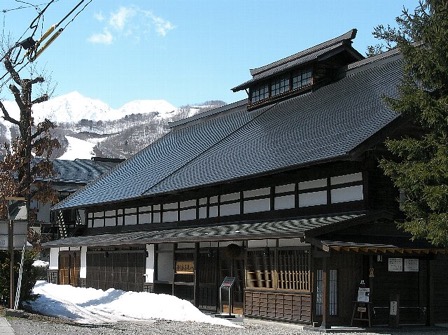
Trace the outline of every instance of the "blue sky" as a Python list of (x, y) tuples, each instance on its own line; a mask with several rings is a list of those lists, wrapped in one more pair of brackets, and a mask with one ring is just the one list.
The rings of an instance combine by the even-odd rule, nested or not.
[[(78, 9), (89, 3), (64, 30), (62, 34), (33, 62), (33, 71), (45, 74), (56, 87), (54, 96), (76, 91), (90, 98), (100, 99), (115, 109), (130, 101), (141, 99), (164, 99), (176, 106), (199, 103), (209, 100), (222, 100), (229, 103), (245, 98), (245, 92), (233, 93), (230, 89), (250, 79), (249, 69), (267, 64), (342, 34), (353, 28), (359, 29), (353, 46), (364, 55), (368, 46), (377, 43), (372, 34), (373, 28), (379, 24), (395, 24), (395, 17), (401, 14), (403, 7), (414, 9), (419, 0), (189, 0), (90, 0), (86, 0)], [(38, 4), (41, 11), (50, 0), (0, 0), (0, 18), (3, 40), (17, 41), (30, 35), (29, 25), (37, 15), (37, 10), (28, 4)], [(81, 0), (54, 0), (39, 20), (34, 39), (38, 39), (50, 26), (57, 23), (78, 4)], [(0, 97), (10, 99), (7, 89), (3, 87)], [(73, 14), (59, 26), (63, 27), (73, 18)], [(30, 71), (25, 68), (21, 73), (24, 78)]]

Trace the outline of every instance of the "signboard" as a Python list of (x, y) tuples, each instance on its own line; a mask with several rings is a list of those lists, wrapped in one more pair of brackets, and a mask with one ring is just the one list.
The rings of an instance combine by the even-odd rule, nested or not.
[(396, 301), (390, 301), (390, 315), (392, 316), (396, 316), (398, 311), (398, 302)]
[(18, 221), (27, 221), (28, 217), (27, 213), (26, 202), (23, 198), (7, 198), (8, 200), (8, 218), (9, 220)]
[(178, 274), (194, 274), (194, 261), (176, 261), (175, 268), (175, 273)]
[(402, 272), (403, 270), (403, 259), (401, 258), (389, 258), (388, 261), (388, 271), (391, 272)]
[(361, 287), (359, 288), (358, 289), (358, 294), (357, 301), (360, 302), (369, 302), (370, 290), (370, 288), (365, 288)]
[[(28, 230), (26, 221), (13, 221), (13, 249), (21, 249), (24, 245)], [(8, 250), (8, 233), (9, 221), (0, 221), (0, 250)]]
[(223, 281), (221, 285), (221, 288), (229, 288), (233, 285), (235, 281), (235, 277), (228, 277), (226, 276)]
[(419, 260), (417, 259), (404, 259), (404, 271), (407, 272), (419, 272)]

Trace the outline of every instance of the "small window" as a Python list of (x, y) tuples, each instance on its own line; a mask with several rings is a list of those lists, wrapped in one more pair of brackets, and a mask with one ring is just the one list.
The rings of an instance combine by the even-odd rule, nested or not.
[(264, 84), (259, 86), (258, 86), (253, 89), (251, 97), (251, 102), (254, 103), (255, 103), (268, 98), (269, 96), (269, 89), (268, 84)]
[(294, 73), (292, 79), (292, 88), (293, 90), (297, 90), (310, 85), (312, 84), (312, 73), (311, 69), (306, 69), (308, 70), (299, 71)]
[(289, 91), (289, 77), (285, 76), (277, 79), (272, 82), (271, 87), (271, 96), (276, 96), (288, 91)]

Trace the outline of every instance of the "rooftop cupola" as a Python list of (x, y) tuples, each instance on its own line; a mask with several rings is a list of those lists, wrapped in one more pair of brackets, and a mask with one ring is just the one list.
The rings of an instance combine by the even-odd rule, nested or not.
[(253, 109), (293, 96), (309, 91), (319, 86), (324, 85), (335, 80), (337, 76), (336, 75), (341, 68), (349, 64), (360, 60), (364, 58), (361, 54), (352, 47), (352, 40), (355, 38), (357, 30), (353, 29), (342, 35), (297, 53), (264, 66), (249, 70), (253, 78), (231, 89), (235, 92), (245, 89), (248, 94), (249, 101), (248, 106), (249, 110)]

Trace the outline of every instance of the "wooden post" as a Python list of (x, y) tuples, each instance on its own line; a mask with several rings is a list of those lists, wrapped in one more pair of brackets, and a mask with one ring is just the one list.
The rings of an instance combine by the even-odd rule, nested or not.
[(320, 328), (325, 329), (329, 329), (330, 327), (328, 320), (329, 314), (329, 282), (328, 257), (323, 257), (322, 260), (323, 267), (322, 278), (322, 322)]
[(194, 262), (194, 289), (194, 294), (193, 292), (194, 298), (194, 305), (199, 308), (199, 272), (200, 270), (198, 265), (199, 263), (199, 243), (195, 243)]
[(14, 291), (15, 293), (14, 284), (14, 256), (13, 235), (14, 231), (13, 226), (13, 220), (9, 220), (8, 233), (8, 246), (10, 257), (10, 281), (9, 304), (9, 308), (12, 309), (14, 308)]
[(426, 312), (426, 325), (431, 327), (434, 323), (433, 314), (433, 309), (432, 309), (434, 297), (434, 289), (432, 277), (432, 269), (431, 260), (427, 258), (427, 288), (426, 297), (427, 295), (426, 303), (427, 307)]

